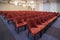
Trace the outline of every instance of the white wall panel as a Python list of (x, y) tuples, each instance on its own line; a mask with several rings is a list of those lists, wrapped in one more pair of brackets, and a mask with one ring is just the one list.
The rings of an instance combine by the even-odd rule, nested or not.
[(45, 3), (44, 5), (43, 3), (43, 11), (48, 11), (49, 13), (50, 9), (50, 4), (49, 3)]
[(39, 6), (38, 10), (39, 8), (39, 11), (43, 11), (43, 3), (40, 3)]

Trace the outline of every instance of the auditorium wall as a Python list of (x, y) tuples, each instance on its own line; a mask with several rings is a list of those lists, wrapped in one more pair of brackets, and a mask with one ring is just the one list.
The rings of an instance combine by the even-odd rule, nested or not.
[(0, 3), (0, 10), (31, 10), (26, 7), (23, 7), (10, 4), (8, 4)]
[[(43, 0), (43, 1), (42, 5), (40, 2), (41, 5), (39, 7), (39, 11), (46, 11), (51, 12), (49, 11), (54, 12), (58, 12), (57, 9), (58, 11), (57, 4), (57, 0), (53, 0), (45, 1)], [(42, 9), (42, 7), (43, 7), (43, 8)]]
[(58, 2), (57, 5), (57, 10), (60, 14), (60, 2)]
[[(49, 2), (47, 2), (44, 0), (40, 0), (39, 3), (35, 8), (36, 11), (47, 11), (51, 12), (49, 11), (56, 12), (60, 12), (60, 2), (57, 2), (57, 0), (49, 0)], [(0, 3), (0, 10), (31, 10), (31, 8), (18, 6), (10, 4), (5, 3), (7, 4), (4, 3)], [(6, 1), (5, 0), (5, 2), (6, 2)]]

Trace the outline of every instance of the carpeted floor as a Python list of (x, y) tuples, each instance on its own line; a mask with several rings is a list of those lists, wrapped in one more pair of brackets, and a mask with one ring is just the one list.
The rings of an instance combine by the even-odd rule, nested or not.
[[(27, 30), (25, 31), (23, 31), (18, 34), (16, 33), (14, 29), (14, 25), (12, 23), (8, 24), (6, 19), (2, 19), (4, 18), (1, 16), (0, 17), (0, 40), (30, 40), (27, 36)], [(37, 40), (60, 40), (60, 34), (59, 36), (60, 32), (60, 16), (54, 23), (46, 32), (46, 33), (42, 35), (42, 37)]]
[(15, 40), (15, 39), (12, 34), (8, 28), (4, 23), (1, 18), (0, 16), (0, 40)]

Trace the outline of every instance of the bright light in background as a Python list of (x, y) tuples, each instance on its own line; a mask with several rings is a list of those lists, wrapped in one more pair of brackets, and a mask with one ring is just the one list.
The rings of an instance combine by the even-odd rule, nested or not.
[(30, 3), (34, 3), (34, 1), (30, 1)]
[(35, 1), (26, 1), (28, 2), (24, 1), (16, 0), (11, 3), (17, 6), (18, 5), (19, 6), (26, 7), (30, 6), (31, 8), (35, 8), (36, 6), (36, 5)]
[(26, 4), (21, 5), (24, 7), (26, 7)]
[(14, 1), (14, 4), (17, 5), (18, 5), (18, 1)]
[(31, 8), (35, 8), (36, 5), (34, 1), (29, 1), (31, 2), (27, 5), (30, 6)]

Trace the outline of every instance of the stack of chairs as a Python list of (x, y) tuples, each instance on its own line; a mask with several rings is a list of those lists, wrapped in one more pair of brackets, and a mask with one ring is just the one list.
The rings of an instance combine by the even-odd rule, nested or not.
[(4, 11), (0, 12), (1, 15), (1, 12), (5, 19), (6, 17), (7, 19), (9, 24), (9, 21), (12, 21), (13, 22), (15, 26), (15, 30), (18, 30), (15, 32), (19, 33), (20, 32), (19, 29), (23, 27), (24, 27), (25, 31), (27, 26), (28, 30), (28, 37), (30, 33), (34, 36), (34, 40), (35, 40), (36, 35), (39, 33), (40, 33), (40, 37), (42, 35), (45, 30), (47, 30), (47, 25), (48, 25), (56, 19), (58, 15), (56, 12), (47, 12), (35, 11)]

